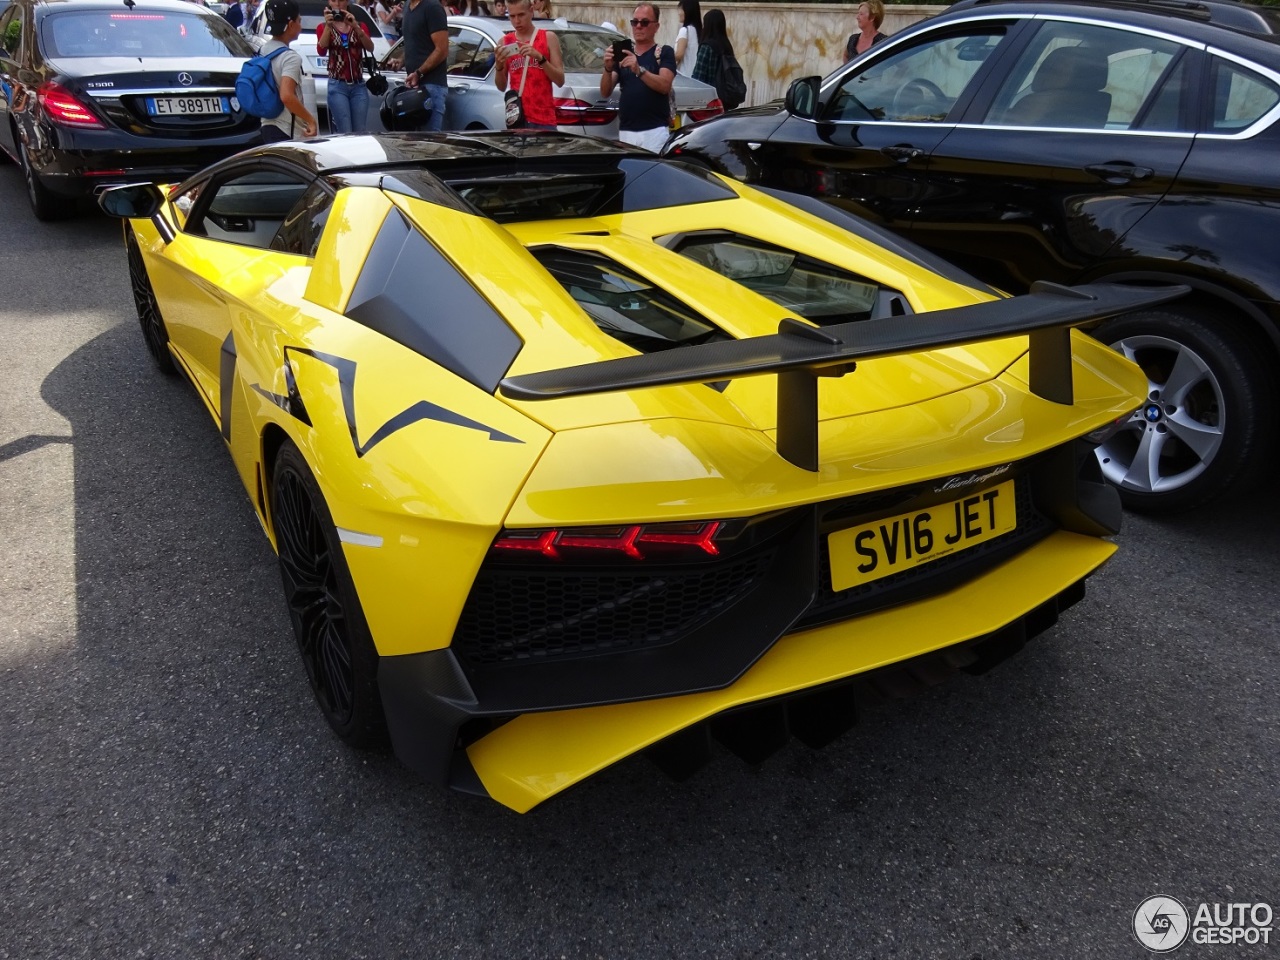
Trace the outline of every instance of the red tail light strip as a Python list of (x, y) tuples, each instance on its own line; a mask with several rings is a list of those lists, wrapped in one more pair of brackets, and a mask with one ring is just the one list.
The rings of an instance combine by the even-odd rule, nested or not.
[(551, 559), (563, 559), (562, 551), (599, 550), (618, 552), (637, 560), (650, 559), (655, 547), (658, 552), (669, 556), (672, 549), (698, 551), (709, 556), (718, 556), (721, 552), (713, 540), (724, 525), (721, 521), (692, 522), (568, 530), (555, 529), (543, 531), (503, 531), (494, 542), (493, 548), (497, 550), (529, 551)]
[(564, 98), (553, 98), (557, 125), (604, 125), (613, 121), (617, 115), (617, 108), (605, 106), (598, 107), (583, 100)]
[(692, 121), (699, 121), (713, 118), (724, 113), (723, 103), (717, 98), (710, 100), (705, 109), (700, 109), (690, 110), (688, 114)]
[(39, 87), (37, 93), (39, 103), (51, 121), (67, 126), (102, 128), (104, 124), (93, 114), (87, 106), (58, 84), (50, 82)]

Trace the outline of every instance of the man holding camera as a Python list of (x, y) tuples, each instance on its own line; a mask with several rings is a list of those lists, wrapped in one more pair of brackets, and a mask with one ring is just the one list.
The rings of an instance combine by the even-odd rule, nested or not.
[(600, 89), (602, 96), (608, 97), (616, 85), (620, 85), (619, 136), (622, 141), (656, 152), (661, 150), (668, 136), (670, 119), (670, 93), (676, 70), (675, 54), (671, 46), (656, 46), (655, 39), (659, 26), (659, 15), (655, 5), (643, 2), (636, 7), (630, 22), (634, 42), (620, 41), (605, 53)]
[(373, 51), (373, 43), (364, 24), (360, 24), (349, 8), (349, 0), (331, 0), (324, 12), (324, 23), (317, 28), (317, 53), (328, 58), (327, 106), (331, 131), (335, 133), (363, 132), (367, 130), (368, 92), (364, 84), (363, 57)]

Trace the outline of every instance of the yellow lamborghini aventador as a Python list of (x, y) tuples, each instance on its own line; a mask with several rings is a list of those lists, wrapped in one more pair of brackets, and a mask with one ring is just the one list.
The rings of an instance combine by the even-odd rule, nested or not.
[(358, 746), (389, 736), (397, 755), (428, 778), (524, 810), (638, 750), (677, 774), (691, 771), (716, 740), (754, 761), (793, 736), (818, 746), (853, 723), (853, 681), (869, 675), (931, 678), (941, 670), (985, 670), (1054, 622), (1113, 550), (1120, 509), (1088, 449), (1137, 406), (1147, 381), (1137, 367), (1072, 327), (1174, 297), (1179, 290), (1048, 286), (1008, 299), (896, 238), (812, 199), (757, 189), (614, 143), (545, 133), (348, 137), (251, 149), (172, 188), (127, 185), (102, 194), (102, 208), (120, 217), (143, 339), (159, 368), (187, 376), (211, 413), (276, 553), (301, 656), (320, 707), (339, 737)]

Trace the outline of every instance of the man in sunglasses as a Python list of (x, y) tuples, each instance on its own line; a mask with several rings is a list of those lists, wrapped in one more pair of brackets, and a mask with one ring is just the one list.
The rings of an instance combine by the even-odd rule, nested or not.
[(620, 61), (615, 61), (613, 48), (606, 50), (600, 88), (602, 96), (608, 97), (616, 85), (620, 85), (619, 127), (621, 141), (656, 152), (661, 150), (668, 136), (670, 119), (669, 97), (676, 70), (675, 51), (669, 46), (656, 46), (655, 39), (659, 26), (659, 12), (654, 4), (642, 3), (636, 7), (630, 22), (634, 44), (633, 49), (623, 50)]

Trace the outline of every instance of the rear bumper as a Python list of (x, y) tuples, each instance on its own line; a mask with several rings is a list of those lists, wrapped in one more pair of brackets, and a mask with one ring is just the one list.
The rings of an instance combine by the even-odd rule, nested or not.
[(78, 131), (72, 143), (47, 144), (41, 149), (28, 149), (32, 168), (47, 189), (63, 196), (92, 196), (109, 186), (147, 181), (155, 183), (179, 183), (211, 164), (257, 144), (260, 132), (256, 129), (231, 136), (203, 141), (160, 141), (150, 138), (141, 142), (123, 142), (119, 136), (94, 132), (92, 137)]
[[(837, 734), (852, 705), (838, 706), (849, 695), (838, 684), (888, 666), (948, 652), (944, 662), (953, 666), (996, 663), (1055, 622), (1059, 613), (1084, 595), (1083, 581), (1115, 551), (1113, 543), (1060, 530), (957, 588), (928, 598), (781, 637), (739, 679), (723, 688), (660, 698), (518, 714), (460, 749), (460, 730), (465, 738), (468, 722), (487, 714), (451, 650), (381, 659), (378, 679), (394, 747), (402, 761), (427, 778), (466, 792), (487, 795), (521, 813), (620, 759), (655, 745), (678, 768), (686, 764), (672, 744), (693, 744), (695, 756), (707, 734), (695, 728), (711, 720), (713, 729), (736, 724), (725, 713), (758, 706), (784, 738), (790, 724), (809, 743), (824, 739), (819, 718), (829, 716)], [(779, 699), (814, 694), (785, 707)], [(751, 736), (761, 744), (775, 743), (771, 736)]]

